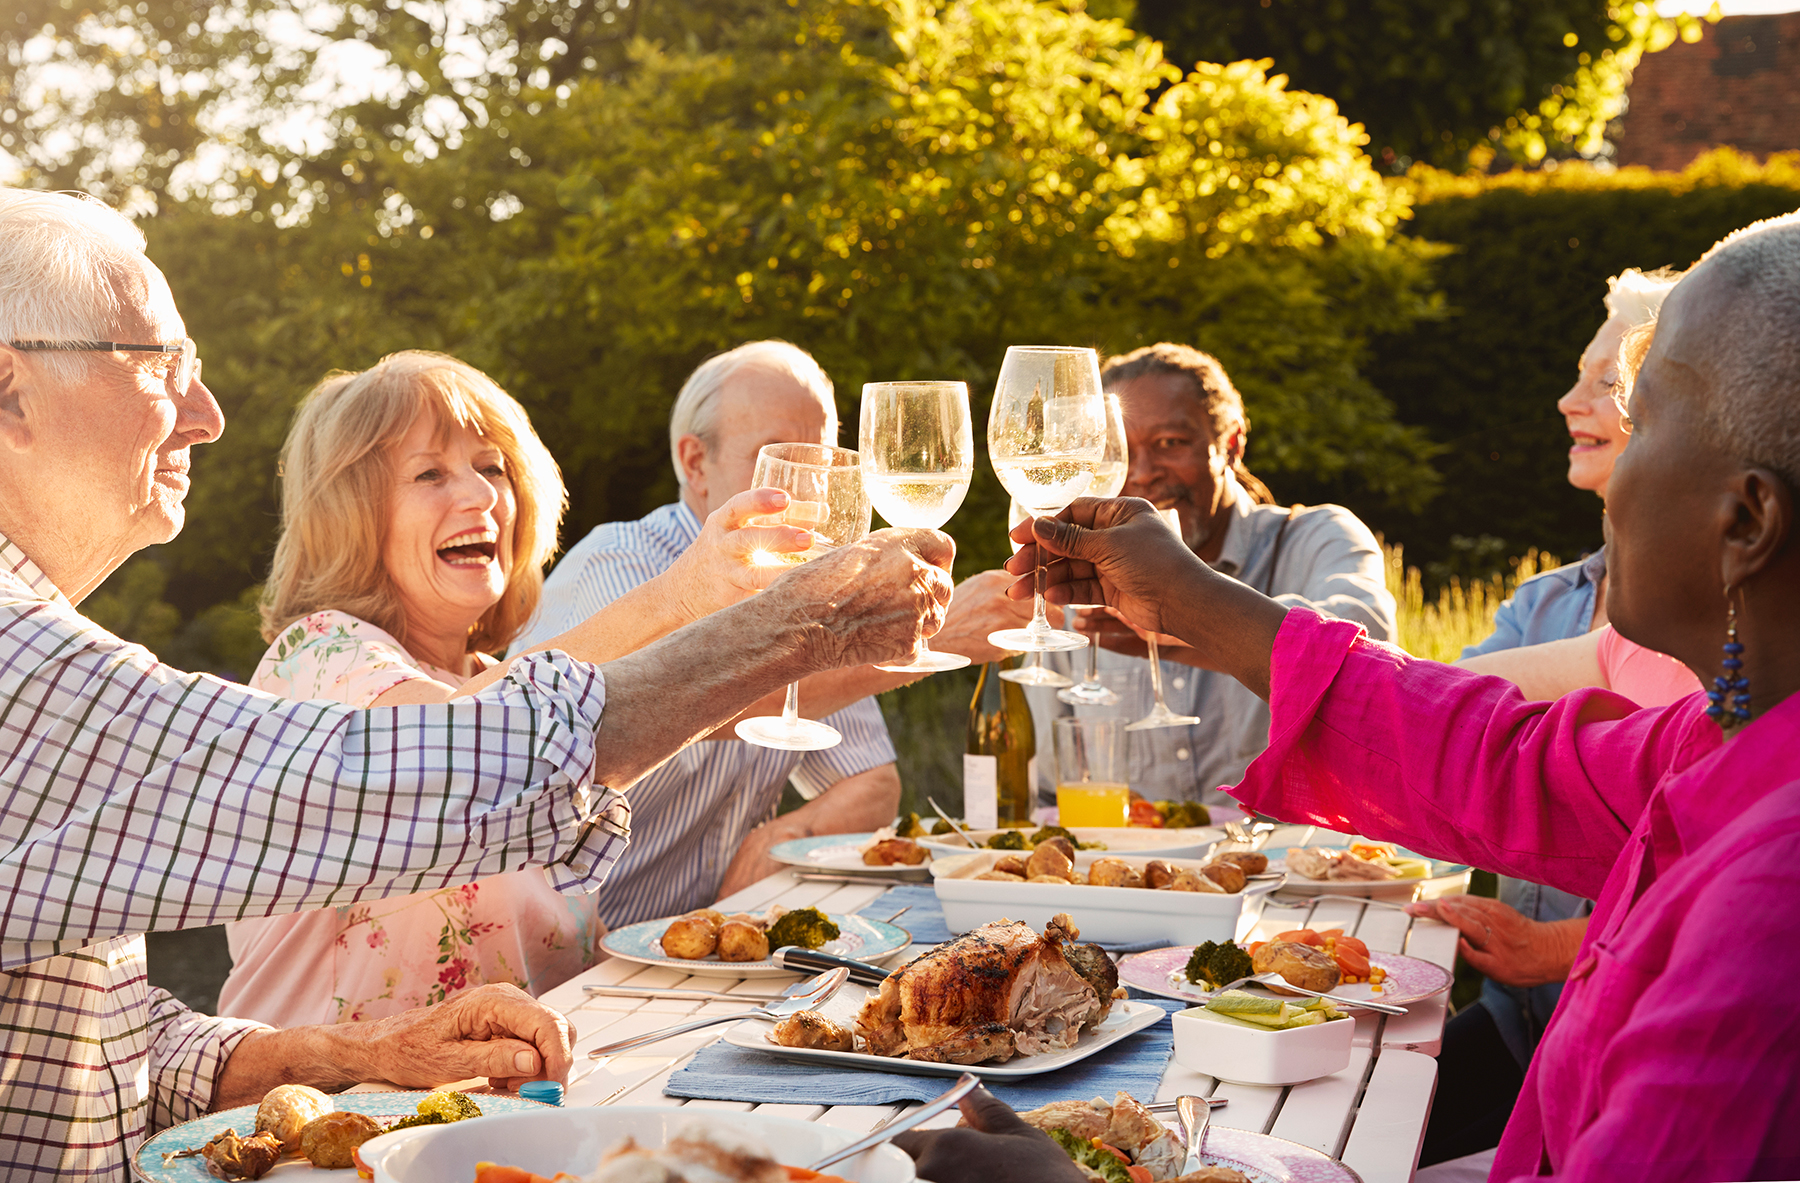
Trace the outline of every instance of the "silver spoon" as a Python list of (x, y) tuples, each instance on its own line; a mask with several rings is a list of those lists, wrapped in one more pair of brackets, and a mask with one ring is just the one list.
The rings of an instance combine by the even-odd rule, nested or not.
[(812, 1009), (829, 999), (844, 984), (849, 972), (847, 968), (840, 967), (821, 974), (810, 981), (804, 991), (792, 997), (750, 1010), (702, 1018), (605, 1045), (587, 1052), (588, 1058), (595, 1059), (707, 1027), (749, 1018), (781, 1019), (805, 1010)]
[(1199, 1158), (1213, 1107), (1203, 1098), (1192, 1095), (1183, 1095), (1176, 1100), (1177, 1112), (1186, 1133), (1186, 1152), (1182, 1169), (1184, 1174), (1201, 1166)]
[(865, 1137), (850, 1144), (811, 1164), (808, 1169), (817, 1172), (829, 1166), (879, 1145), (956, 1105), (959, 1100), (979, 1085), (980, 1081), (975, 1075), (966, 1072), (961, 1074), (952, 1088), (931, 1101), (902, 1115)]

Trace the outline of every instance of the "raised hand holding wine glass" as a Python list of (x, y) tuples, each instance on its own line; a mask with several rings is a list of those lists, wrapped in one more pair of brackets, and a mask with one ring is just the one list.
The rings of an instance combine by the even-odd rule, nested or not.
[[(1107, 393), (1106, 401), (1107, 443), (1102, 463), (1097, 468), (1089, 496), (1116, 498), (1123, 488), (1129, 469), (1129, 454), (1121, 401), (1117, 393)], [(1083, 681), (1057, 691), (1058, 700), (1074, 705), (1109, 706), (1120, 702), (1120, 696), (1100, 681), (1098, 670), (1098, 639), (1090, 638), (1087, 653), (1086, 673)]]
[[(788, 509), (758, 524), (795, 526), (812, 531), (814, 544), (802, 553), (767, 553), (757, 561), (774, 564), (806, 562), (861, 538), (870, 531), (871, 513), (857, 452), (822, 444), (786, 443), (765, 445), (759, 450), (752, 482), (753, 488), (774, 487), (789, 493)], [(798, 683), (789, 684), (782, 714), (741, 719), (733, 729), (741, 739), (760, 746), (793, 751), (821, 750), (841, 743), (841, 733), (827, 724), (798, 717)]]
[[(974, 454), (967, 384), (949, 381), (907, 381), (864, 384), (860, 419), (859, 448), (864, 485), (871, 505), (892, 526), (936, 529), (942, 527), (963, 503), (972, 477)], [(964, 655), (933, 652), (923, 639), (910, 662), (876, 665), (886, 671), (927, 673), (961, 668), (971, 663)]]
[[(1097, 355), (1092, 349), (1046, 346), (1012, 346), (1007, 350), (991, 407), (988, 428), (989, 457), (1002, 484), (1021, 506), (1036, 516), (1056, 514), (1091, 488), (1096, 468), (1104, 461), (1107, 434), (1104, 396), (1101, 389)], [(1047, 618), (1043, 593), (1043, 567), (1037, 569), (1033, 619), (1026, 628), (996, 631), (988, 639), (995, 647), (1022, 652), (1045, 652), (1080, 648), (1088, 643), (1083, 634), (1051, 628)]]

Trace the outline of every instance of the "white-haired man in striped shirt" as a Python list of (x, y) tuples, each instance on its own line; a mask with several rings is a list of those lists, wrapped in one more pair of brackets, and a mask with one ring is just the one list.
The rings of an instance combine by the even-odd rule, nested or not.
[[(597, 893), (600, 920), (614, 927), (702, 907), (778, 869), (766, 853), (777, 842), (818, 834), (867, 831), (892, 822), (901, 791), (893, 750), (874, 694), (918, 678), (864, 667), (816, 675), (804, 682), (800, 696), (802, 714), (827, 721), (845, 737), (839, 746), (806, 754), (760, 747), (736, 739), (727, 728), (684, 751), (632, 789), (634, 838), (617, 871)], [(569, 550), (547, 579), (538, 616), (512, 649), (521, 652), (573, 626), (671, 565), (694, 541), (707, 514), (751, 487), (757, 453), (765, 443), (837, 443), (839, 427), (831, 381), (811, 354), (785, 341), (765, 340), (743, 345), (703, 362), (684, 383), (670, 418), (670, 450), (682, 497), (637, 520), (602, 524)], [(959, 585), (935, 648), (987, 662), (1003, 655), (985, 642), (987, 633), (1024, 622), (1019, 607), (1004, 597), (1005, 573), (986, 572)], [(774, 816), (783, 788), (791, 778), (807, 802), (790, 813)], [(780, 713), (778, 695), (762, 704), (761, 714)]]

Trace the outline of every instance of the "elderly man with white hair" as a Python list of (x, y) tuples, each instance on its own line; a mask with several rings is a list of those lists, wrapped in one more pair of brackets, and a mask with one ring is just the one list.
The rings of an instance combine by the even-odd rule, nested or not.
[[(862, 666), (807, 678), (799, 698), (803, 714), (827, 721), (845, 737), (839, 746), (806, 754), (758, 747), (720, 730), (708, 743), (690, 748), (646, 778), (630, 794), (639, 831), (617, 872), (598, 893), (599, 918), (613, 927), (701, 907), (778, 869), (766, 853), (777, 842), (818, 834), (868, 831), (892, 822), (901, 792), (894, 751), (873, 695), (918, 678)], [(638, 520), (600, 524), (570, 550), (546, 580), (540, 614), (512, 650), (518, 653), (588, 617), (669, 567), (697, 538), (705, 516), (750, 487), (758, 450), (767, 443), (837, 443), (839, 428), (832, 383), (812, 355), (783, 340), (747, 343), (703, 362), (684, 383), (670, 417), (670, 451), (682, 496)], [(1009, 581), (1000, 571), (978, 574), (960, 586), (934, 647), (987, 662), (1003, 655), (985, 642), (987, 633), (1023, 620), (1002, 592)], [(807, 801), (799, 809), (775, 817), (782, 788), (791, 778)], [(751, 714), (780, 712), (778, 696)]]
[(0, 190), (0, 971), (0, 1178), (121, 1180), (147, 1129), (256, 1099), (277, 1082), (339, 1087), (364, 1079), (417, 1087), (484, 1075), (501, 1082), (566, 1075), (571, 1059), (567, 1023), (511, 986), (485, 986), (438, 1006), (369, 1023), (285, 1030), (195, 1014), (145, 982), (143, 933), (341, 904), (540, 865), (559, 890), (591, 891), (624, 853), (630, 817), (621, 790), (692, 740), (796, 676), (904, 654), (941, 619), (952, 544), (932, 531), (891, 531), (785, 574), (772, 588), (603, 667), (578, 660), (586, 639), (494, 667), (447, 703), (370, 710), (285, 700), (170, 667), (84, 618), (74, 606), (137, 549), (173, 538), (182, 524), (192, 447), (216, 439), (224, 425), (165, 279), (143, 254), (143, 235), (111, 209), (76, 196)]

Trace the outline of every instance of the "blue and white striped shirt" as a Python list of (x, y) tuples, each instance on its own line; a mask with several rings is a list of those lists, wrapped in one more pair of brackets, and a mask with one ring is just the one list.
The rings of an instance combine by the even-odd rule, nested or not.
[[(748, 832), (772, 817), (790, 775), (803, 795), (814, 796), (842, 779), (895, 761), (896, 757), (877, 703), (869, 697), (831, 715), (825, 720), (843, 734), (843, 744), (825, 751), (797, 753), (759, 747), (736, 739), (693, 743), (628, 791), (632, 814), (631, 842), (609, 879), (596, 892), (599, 918), (611, 928), (683, 912), (713, 903), (731, 859)], [(512, 650), (517, 653), (566, 632), (630, 590), (665, 571), (698, 537), (702, 522), (683, 502), (661, 507), (640, 520), (599, 525), (565, 555), (547, 579), (539, 613)]]

